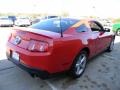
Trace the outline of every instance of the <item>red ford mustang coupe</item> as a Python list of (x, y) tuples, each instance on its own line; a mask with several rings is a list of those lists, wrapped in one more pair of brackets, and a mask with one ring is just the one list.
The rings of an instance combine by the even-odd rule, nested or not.
[(94, 56), (106, 50), (109, 51), (113, 50), (115, 36), (111, 33), (109, 29), (104, 29), (100, 23), (96, 21), (92, 20), (80, 20), (67, 18), (63, 18), (59, 19), (60, 18), (56, 18), (52, 19), (49, 19), (41, 21), (29, 27), (25, 28), (20, 28), (14, 29), (9, 38), (7, 44), (7, 56), (9, 60), (13, 62), (19, 66), (23, 69), (27, 70), (31, 75), (38, 75), (43, 78), (59, 72), (68, 71), (70, 72), (73, 77), (77, 78), (81, 76), (84, 71), (86, 67), (87, 60), (88, 60)]

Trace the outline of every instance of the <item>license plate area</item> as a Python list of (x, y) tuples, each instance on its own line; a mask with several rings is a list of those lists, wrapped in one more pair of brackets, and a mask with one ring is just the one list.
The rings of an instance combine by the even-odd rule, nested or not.
[(18, 53), (13, 51), (12, 54), (12, 58), (17, 61), (19, 61), (19, 54)]

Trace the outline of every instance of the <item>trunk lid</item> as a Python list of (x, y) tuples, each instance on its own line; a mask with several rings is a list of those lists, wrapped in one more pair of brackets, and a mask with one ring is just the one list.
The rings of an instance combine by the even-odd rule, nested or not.
[(40, 30), (28, 28), (16, 28), (15, 30), (14, 28), (14, 32), (13, 30), (10, 40), (9, 38), (9, 42), (15, 45), (24, 49), (28, 49), (28, 47), (30, 43), (31, 40), (41, 41), (49, 43), (50, 46), (53, 42), (53, 39), (58, 38), (60, 38), (60, 34), (59, 33), (49, 32), (51, 31)]

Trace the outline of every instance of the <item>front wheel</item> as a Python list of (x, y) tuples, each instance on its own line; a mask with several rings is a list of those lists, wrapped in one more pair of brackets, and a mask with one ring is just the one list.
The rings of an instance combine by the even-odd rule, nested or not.
[(80, 77), (83, 73), (86, 67), (87, 60), (87, 56), (88, 56), (86, 51), (82, 51), (76, 58), (74, 62), (73, 63), (71, 71), (71, 75), (75, 78), (76, 78)]
[(109, 52), (111, 52), (113, 50), (114, 46), (114, 40), (112, 40), (107, 50)]

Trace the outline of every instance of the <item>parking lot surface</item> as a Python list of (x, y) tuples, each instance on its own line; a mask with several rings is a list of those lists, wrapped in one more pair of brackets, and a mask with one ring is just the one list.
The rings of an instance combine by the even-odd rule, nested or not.
[(115, 42), (115, 46), (113, 51), (109, 53), (105, 52), (92, 59), (88, 64), (84, 74), (78, 79), (73, 79), (66, 75), (62, 75), (54, 77), (50, 79), (44, 80), (39, 79), (41, 78), (32, 78), (29, 74), (12, 63), (7, 60), (5, 54), (5, 44), (9, 35), (11, 31), (11, 28), (7, 28), (7, 27), (5, 28), (0, 28), (0, 90), (120, 90), (120, 51), (120, 37), (118, 36), (116, 37)]

